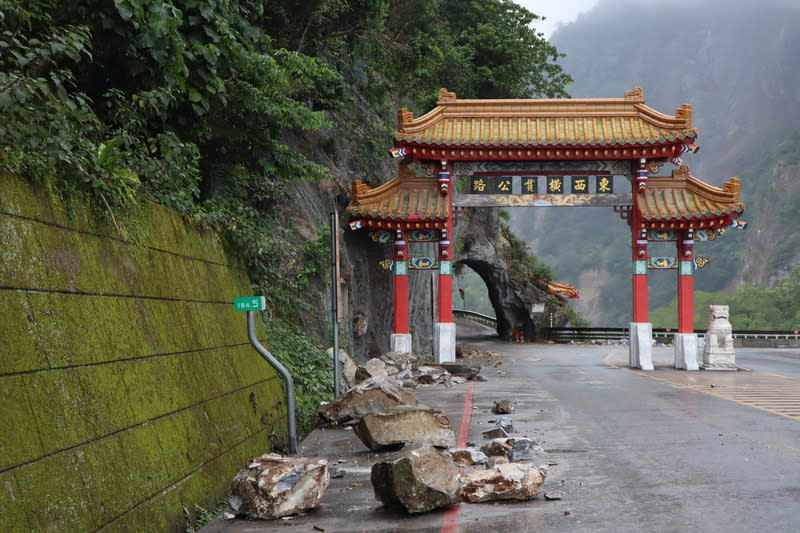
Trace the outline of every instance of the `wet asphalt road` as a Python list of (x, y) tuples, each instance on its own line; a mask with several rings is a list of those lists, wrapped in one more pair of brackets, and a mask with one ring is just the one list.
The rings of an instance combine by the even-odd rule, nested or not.
[[(467, 386), (475, 397), (468, 439), (481, 445), (481, 432), (490, 426), (492, 401), (507, 398), (515, 401), (514, 435), (540, 438), (545, 452), (533, 461), (535, 465), (552, 462), (543, 491), (561, 491), (564, 499), (550, 502), (540, 497), (530, 502), (463, 504), (448, 512), (438, 511), (412, 516), (383, 509), (372, 494), (368, 471), (377, 454), (367, 451), (352, 433), (339, 429), (316, 430), (300, 447), (303, 455), (321, 455), (341, 464), (348, 474), (332, 481), (321, 508), (296, 518), (264, 522), (237, 520), (212, 522), (202, 533), (285, 532), (399, 532), (403, 531), (450, 532), (602, 531), (625, 532), (708, 532), (800, 532), (800, 421), (664, 381), (659, 378), (688, 374), (657, 365), (672, 360), (671, 348), (656, 348), (656, 371), (642, 374), (614, 364), (627, 360), (627, 346), (534, 345), (497, 343), (484, 330), (460, 331), (459, 340), (499, 353), (484, 365), (482, 373), (489, 380), (451, 387), (431, 386), (416, 390), (423, 403), (445, 410), (458, 434)], [(728, 373), (725, 379), (746, 387), (764, 371), (800, 378), (800, 350), (737, 350), (737, 363), (755, 371)], [(691, 379), (711, 379), (712, 372), (698, 372)], [(800, 381), (788, 380), (800, 392)]]

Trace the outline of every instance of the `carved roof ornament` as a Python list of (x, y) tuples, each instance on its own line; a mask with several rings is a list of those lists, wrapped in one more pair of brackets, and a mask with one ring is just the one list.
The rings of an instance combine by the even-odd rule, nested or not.
[(411, 123), (414, 119), (413, 113), (406, 108), (399, 108), (397, 111), (397, 117), (398, 127), (402, 129), (405, 124)]
[(645, 102), (643, 87), (637, 86), (630, 91), (626, 92), (625, 96), (625, 100), (631, 100)]
[(693, 113), (691, 104), (683, 104), (680, 108), (676, 110), (675, 115), (676, 118), (683, 119), (686, 123), (686, 127), (691, 127)]
[(456, 102), (456, 93), (448, 91), (446, 88), (440, 88), (437, 103)]

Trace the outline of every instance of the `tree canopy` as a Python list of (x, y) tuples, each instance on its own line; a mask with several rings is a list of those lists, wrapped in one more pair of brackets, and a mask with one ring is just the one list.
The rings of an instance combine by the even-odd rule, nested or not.
[(280, 223), (290, 181), (324, 178), (330, 172), (288, 141), (311, 136), (327, 158), (335, 161), (351, 126), (369, 114), (386, 117), (386, 127), (364, 136), (368, 149), (355, 152), (363, 167), (376, 167), (377, 146), (387, 146), (396, 103), (426, 110), (442, 86), (457, 91), (464, 97), (562, 96), (569, 79), (555, 63), (558, 53), (531, 26), (539, 17), (507, 0), (457, 2), (453, 0), (285, 0), (265, 3), (257, 0), (0, 0), (0, 169), (45, 182), (63, 196), (88, 194), (100, 213), (112, 217), (142, 197), (177, 210), (199, 221), (225, 230), (269, 300), (288, 312), (298, 307), (291, 303), (311, 273), (302, 271), (315, 254), (287, 244), (289, 227)]

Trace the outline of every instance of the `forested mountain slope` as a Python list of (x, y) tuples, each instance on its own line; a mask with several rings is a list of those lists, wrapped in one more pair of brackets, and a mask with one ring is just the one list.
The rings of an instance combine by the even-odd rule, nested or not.
[[(746, 232), (728, 231), (724, 239), (698, 245), (698, 254), (711, 260), (706, 268), (697, 272), (697, 290), (714, 291), (734, 288), (744, 283), (770, 287), (800, 261), (800, 228), (796, 217), (800, 187), (800, 175), (797, 164), (800, 94), (800, 3), (780, 0), (750, 1), (733, 3), (714, 0), (700, 3), (680, 0), (669, 4), (620, 0), (601, 0), (595, 8), (555, 32), (550, 41), (567, 56), (560, 62), (576, 81), (569, 88), (572, 97), (618, 97), (635, 86), (643, 86), (648, 106), (668, 114), (685, 102), (693, 105), (693, 125), (698, 128), (700, 152), (683, 157), (695, 176), (716, 186), (734, 175), (742, 178), (742, 200), (748, 205), (743, 218), (751, 224)], [(537, 255), (553, 267), (556, 277), (574, 283), (584, 296), (573, 305), (595, 324), (622, 325), (630, 320), (630, 289), (629, 232), (626, 224), (607, 209), (550, 209), (514, 214), (514, 229), (523, 234)], [(651, 310), (672, 300), (675, 282), (672, 274), (657, 272), (650, 276)], [(658, 255), (674, 255), (674, 246), (651, 251)], [(676, 167), (666, 163), (662, 175)]]

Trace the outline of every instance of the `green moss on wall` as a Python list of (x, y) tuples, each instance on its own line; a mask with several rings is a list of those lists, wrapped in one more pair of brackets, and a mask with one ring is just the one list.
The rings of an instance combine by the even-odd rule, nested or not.
[(120, 219), (122, 238), (111, 225), (98, 223), (87, 209), (75, 206), (67, 212), (59, 199), (9, 175), (0, 175), (0, 338), (5, 348), (0, 357), (0, 488), (3, 500), (12, 504), (0, 512), (0, 531), (139, 531), (145, 523), (150, 531), (182, 531), (184, 506), (207, 505), (223, 497), (233, 476), (249, 457), (265, 453), (286, 442), (286, 408), (282, 384), (276, 373), (247, 343), (246, 315), (232, 311), (232, 298), (251, 294), (250, 283), (237, 260), (226, 256), (218, 235), (187, 225), (178, 215), (158, 206), (145, 206)]

